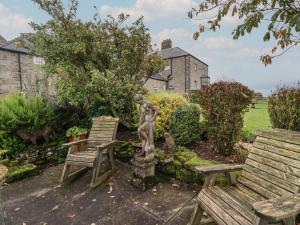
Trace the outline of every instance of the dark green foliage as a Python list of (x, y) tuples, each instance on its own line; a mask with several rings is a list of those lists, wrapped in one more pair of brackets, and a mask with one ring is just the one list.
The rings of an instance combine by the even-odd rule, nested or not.
[(130, 160), (133, 156), (135, 152), (132, 146), (129, 142), (122, 141), (118, 141), (114, 146), (114, 153), (117, 159), (118, 159), (124, 162), (129, 162)]
[(270, 97), (268, 103), (268, 110), (273, 128), (290, 129), (288, 130), (300, 131), (300, 87), (297, 88), (281, 87), (274, 92)]
[(206, 121), (208, 136), (209, 139), (219, 153), (225, 155), (230, 155), (234, 148), (235, 143), (239, 140), (243, 125), (243, 116), (253, 97), (253, 92), (241, 84), (236, 82), (225, 82), (221, 81), (204, 87), (199, 91), (199, 102)]
[(169, 124), (169, 130), (171, 134), (174, 138), (177, 145), (181, 145), (183, 146), (192, 142), (198, 139), (200, 135), (200, 109), (199, 105), (191, 103), (190, 104), (181, 106), (178, 107), (172, 115)]
[(158, 54), (147, 54), (152, 51), (151, 44), (151, 37), (147, 27), (143, 24), (143, 18), (140, 18), (130, 24), (127, 15), (121, 14), (115, 18), (109, 16), (105, 19), (101, 19), (97, 14), (92, 21), (84, 21), (76, 17), (79, 0), (70, 0), (68, 11), (64, 6), (64, 1), (33, 0), (41, 9), (50, 16), (50, 20), (42, 24), (31, 23), (33, 29), (35, 32), (30, 41), (34, 44), (31, 46), (32, 54), (43, 56), (46, 60), (43, 68), (47, 74), (56, 74), (57, 80), (56, 90), (59, 102), (67, 102), (71, 105), (78, 107), (86, 111), (95, 102), (102, 102), (113, 115), (120, 118), (120, 123), (128, 128), (132, 128), (135, 124), (136, 105), (133, 100), (133, 97), (136, 93), (144, 91), (143, 85), (146, 80), (155, 73), (161, 71), (164, 67), (164, 62)]
[(252, 143), (254, 142), (256, 135), (253, 133), (247, 130), (243, 130), (241, 133), (241, 139), (243, 142)]

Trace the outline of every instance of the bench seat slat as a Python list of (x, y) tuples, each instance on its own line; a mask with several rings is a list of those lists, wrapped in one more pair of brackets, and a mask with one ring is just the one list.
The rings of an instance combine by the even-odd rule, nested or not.
[(209, 210), (207, 211), (210, 216), (214, 218), (220, 218), (218, 219), (222, 220), (223, 224), (228, 225), (242, 225), (239, 223), (233, 218), (236, 215), (231, 215), (221, 207), (214, 201), (217, 199), (213, 199), (210, 195), (210, 198), (204, 190), (203, 192), (201, 192), (200, 200), (200, 204), (206, 206)]
[(288, 143), (276, 140), (258, 136), (255, 140), (257, 142), (263, 144), (269, 145), (280, 148), (284, 149), (298, 153), (300, 153), (300, 145)]

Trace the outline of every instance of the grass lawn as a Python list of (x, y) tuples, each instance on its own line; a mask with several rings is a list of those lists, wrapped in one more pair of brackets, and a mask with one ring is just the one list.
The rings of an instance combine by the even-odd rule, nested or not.
[(267, 130), (271, 129), (271, 125), (270, 120), (268, 113), (267, 106), (267, 101), (259, 101), (255, 106), (255, 108), (250, 108), (248, 112), (246, 112), (244, 119), (244, 125), (243, 130), (250, 133), (254, 134), (257, 129), (262, 129)]

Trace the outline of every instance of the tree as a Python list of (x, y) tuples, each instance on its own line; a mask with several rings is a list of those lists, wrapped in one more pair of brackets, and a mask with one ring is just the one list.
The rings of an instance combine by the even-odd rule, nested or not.
[(50, 15), (51, 19), (44, 24), (30, 23), (35, 32), (31, 39), (33, 45), (31, 53), (37, 55), (44, 57), (45, 61), (44, 69), (47, 74), (56, 74), (57, 78), (57, 94), (58, 100), (62, 102), (66, 101), (75, 106), (86, 109), (95, 101), (100, 101), (109, 106), (113, 115), (119, 117), (122, 124), (129, 128), (133, 126), (134, 120), (135, 105), (132, 97), (138, 92), (144, 92), (143, 85), (151, 75), (162, 70), (164, 66), (163, 60), (155, 53), (151, 54), (151, 38), (149, 33), (143, 22), (142, 16), (130, 25), (127, 20), (128, 15), (121, 14), (116, 18), (109, 16), (103, 22), (96, 13), (93, 20), (86, 22), (76, 18), (76, 14), (78, 5), (78, 0), (70, 0), (70, 5), (68, 10), (65, 9), (61, 0), (33, 0), (42, 9)]
[(244, 0), (205, 0), (199, 4), (198, 9), (194, 8), (188, 12), (188, 16), (194, 19), (198, 19), (203, 21), (199, 26), (199, 31), (194, 33), (194, 39), (198, 39), (201, 33), (207, 31), (215, 31), (219, 28), (224, 17), (229, 16), (237, 16), (242, 23), (235, 28), (232, 33), (234, 39), (237, 39), (247, 33), (251, 33), (253, 29), (262, 26), (266, 26), (266, 31), (263, 37), (263, 41), (269, 41), (272, 37), (277, 43), (269, 54), (261, 56), (261, 60), (265, 65), (272, 64), (272, 59), (281, 55), (293, 47), (300, 43), (300, 0), (250, 0), (252, 1)]

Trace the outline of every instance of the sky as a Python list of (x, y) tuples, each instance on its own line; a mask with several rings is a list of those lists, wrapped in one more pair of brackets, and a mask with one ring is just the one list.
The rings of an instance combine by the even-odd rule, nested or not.
[[(188, 19), (187, 14), (188, 10), (197, 5), (202, 0), (93, 0), (79, 0), (78, 17), (86, 21), (91, 20), (96, 12), (99, 12), (100, 16), (104, 18), (108, 15), (117, 15), (123, 12), (129, 14), (132, 21), (142, 15), (144, 16), (145, 22), (151, 34), (154, 47), (156, 49), (160, 48), (161, 41), (168, 38), (172, 39), (173, 47), (179, 47), (197, 57), (209, 65), (209, 74), (212, 82), (220, 80), (238, 81), (256, 91), (262, 92), (264, 95), (268, 95), (280, 85), (295, 85), (300, 79), (300, 47), (293, 48), (282, 56), (275, 59), (272, 65), (265, 67), (259, 60), (260, 56), (264, 54), (269, 53), (275, 42), (263, 42), (262, 38), (264, 31), (264, 26), (254, 31), (249, 35), (237, 40), (232, 39), (231, 33), (234, 28), (240, 22), (235, 18), (226, 18), (220, 31), (205, 33), (197, 40), (193, 40), (193, 33), (199, 29), (199, 21)], [(0, 0), (0, 34), (8, 40), (15, 38), (21, 33), (32, 31), (29, 25), (30, 21), (41, 23), (48, 20), (49, 16), (30, 0)], [(67, 8), (68, 0), (63, 0)], [(96, 10), (93, 6), (97, 6)]]

